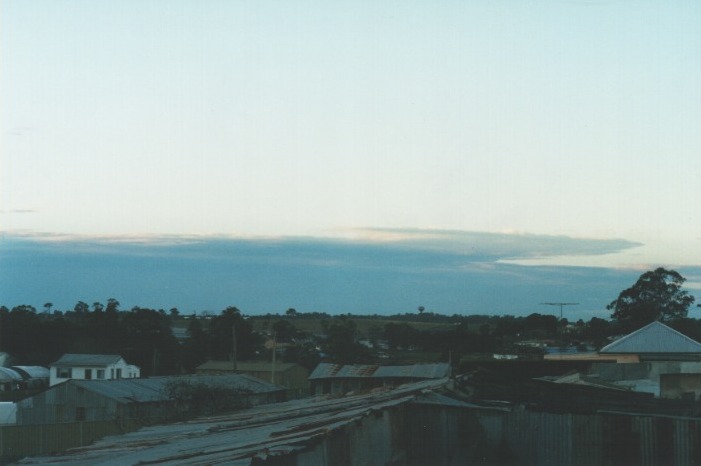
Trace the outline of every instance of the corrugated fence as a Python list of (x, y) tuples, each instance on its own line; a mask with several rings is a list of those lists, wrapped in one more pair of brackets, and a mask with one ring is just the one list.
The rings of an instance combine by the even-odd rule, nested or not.
[[(618, 413), (602, 413), (589, 415), (575, 414), (561, 414), (532, 411), (517, 406), (509, 412), (470, 410), (469, 416), (475, 416), (481, 429), (482, 443), (479, 447), (482, 451), (499, 451), (500, 455), (510, 457), (514, 464), (541, 465), (608, 465), (612, 466), (631, 465), (653, 466), (658, 465), (701, 466), (701, 420), (653, 415)], [(465, 464), (470, 464), (475, 455), (468, 453)]]
[(45, 455), (64, 451), (70, 448), (85, 446), (100, 438), (110, 435), (119, 434), (135, 430), (139, 427), (134, 421), (119, 422), (113, 421), (91, 421), (40, 425), (0, 426), (0, 465), (28, 456)]

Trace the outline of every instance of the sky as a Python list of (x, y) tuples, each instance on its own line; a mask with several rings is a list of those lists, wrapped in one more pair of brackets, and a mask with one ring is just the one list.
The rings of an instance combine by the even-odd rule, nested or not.
[(547, 313), (540, 301), (575, 301), (578, 316), (606, 316), (605, 305), (646, 270), (659, 266), (679, 269), (692, 293), (701, 290), (701, 222), (696, 204), (701, 195), (701, 6), (698, 2), (623, 1), (295, 1), (3, 0), (0, 6), (0, 302), (5, 305), (54, 303), (61, 308), (116, 297), (124, 304), (216, 310), (232, 304), (251, 314), (286, 310), (375, 313), (411, 312), (420, 305), (444, 313)]

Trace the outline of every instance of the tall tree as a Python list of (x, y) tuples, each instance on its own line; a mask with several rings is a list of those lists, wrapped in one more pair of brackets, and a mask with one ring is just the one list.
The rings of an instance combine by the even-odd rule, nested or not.
[(687, 316), (689, 308), (694, 301), (694, 297), (689, 295), (687, 291), (682, 290), (682, 285), (686, 280), (678, 272), (660, 267), (642, 274), (633, 286), (621, 292), (616, 300), (612, 301), (606, 308), (612, 312), (611, 318), (617, 322), (627, 331), (639, 328), (655, 320), (668, 321), (678, 320)]

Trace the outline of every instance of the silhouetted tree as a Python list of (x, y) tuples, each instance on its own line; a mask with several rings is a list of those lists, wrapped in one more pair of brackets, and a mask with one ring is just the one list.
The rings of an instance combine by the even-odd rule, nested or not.
[(678, 272), (661, 268), (643, 273), (633, 286), (621, 292), (618, 298), (608, 305), (607, 309), (613, 312), (611, 316), (626, 332), (643, 326), (655, 320), (671, 321), (686, 317), (690, 306), (694, 302), (694, 298), (681, 288), (685, 280)]
[(209, 335), (212, 347), (211, 350), (211, 356), (215, 359), (226, 359), (230, 358), (233, 352), (233, 343), (232, 328), (235, 328), (236, 342), (236, 350), (237, 360), (244, 360), (252, 358), (260, 349), (262, 345), (262, 339), (259, 335), (254, 335), (252, 325), (249, 320), (245, 319), (237, 308), (231, 306), (223, 310), (220, 315), (212, 318), (209, 324)]
[(356, 324), (346, 316), (342, 316), (330, 322), (326, 321), (322, 321), (322, 328), (327, 337), (322, 347), (325, 353), (337, 363), (346, 364), (370, 362), (371, 356), (368, 348), (360, 344), (356, 340)]

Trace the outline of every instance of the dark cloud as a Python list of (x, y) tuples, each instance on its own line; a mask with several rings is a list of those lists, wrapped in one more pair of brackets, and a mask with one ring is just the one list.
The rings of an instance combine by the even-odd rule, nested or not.
[(403, 237), (389, 242), (291, 238), (261, 240), (185, 237), (164, 237), (127, 241), (50, 237), (43, 238), (4, 236), (0, 250), (0, 303), (10, 306), (24, 303), (38, 306), (50, 300), (59, 308), (71, 307), (79, 300), (90, 302), (116, 297), (127, 307), (138, 305), (162, 308), (178, 307), (185, 312), (200, 310), (217, 311), (234, 304), (247, 313), (281, 312), (290, 307), (305, 311), (376, 313), (412, 312), (419, 305), (444, 313), (528, 314), (534, 312), (552, 312), (538, 304), (545, 301), (573, 301), (581, 303), (578, 311), (606, 315), (604, 308), (621, 290), (634, 282), (640, 272), (597, 268), (524, 266), (500, 263), (500, 259), (549, 255), (606, 253), (632, 246), (630, 242), (585, 240), (560, 237), (396, 230)]

